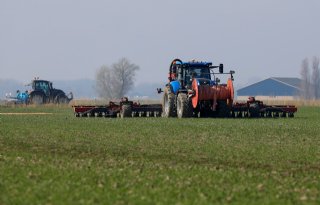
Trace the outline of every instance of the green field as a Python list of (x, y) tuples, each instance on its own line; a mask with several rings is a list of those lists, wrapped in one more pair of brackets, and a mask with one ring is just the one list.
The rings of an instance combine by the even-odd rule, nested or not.
[(153, 118), (117, 119), (95, 118), (74, 118), (71, 108), (53, 107), (35, 108), (0, 108), (0, 113), (9, 112), (51, 112), (53, 115), (0, 115), (0, 204), (176, 204), (320, 204), (320, 107), (301, 107), (295, 118), (277, 119), (175, 119)]

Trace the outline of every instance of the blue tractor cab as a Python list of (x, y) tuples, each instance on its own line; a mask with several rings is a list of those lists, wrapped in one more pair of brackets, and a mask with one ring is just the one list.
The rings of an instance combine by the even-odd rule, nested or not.
[[(170, 67), (169, 76), (169, 85), (173, 93), (176, 94), (182, 89), (190, 87), (193, 79), (197, 79), (198, 83), (205, 82), (211, 85), (215, 85), (215, 82), (211, 77), (212, 62), (196, 62), (198, 61), (183, 62), (178, 59), (175, 59), (172, 63)], [(223, 72), (223, 66), (222, 69), (221, 72)]]

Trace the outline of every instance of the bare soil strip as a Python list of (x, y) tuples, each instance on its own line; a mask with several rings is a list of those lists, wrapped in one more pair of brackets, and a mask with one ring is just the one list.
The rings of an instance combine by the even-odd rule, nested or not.
[(52, 113), (0, 113), (0, 115), (50, 115), (54, 113)]

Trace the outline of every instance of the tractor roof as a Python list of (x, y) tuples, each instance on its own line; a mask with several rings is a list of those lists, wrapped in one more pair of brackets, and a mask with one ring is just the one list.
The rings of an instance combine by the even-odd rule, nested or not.
[(34, 79), (33, 82), (46, 82), (50, 83), (51, 81), (46, 80)]
[(189, 62), (184, 62), (182, 63), (183, 67), (208, 67), (212, 65), (212, 62), (201, 62), (195, 61), (191, 61)]

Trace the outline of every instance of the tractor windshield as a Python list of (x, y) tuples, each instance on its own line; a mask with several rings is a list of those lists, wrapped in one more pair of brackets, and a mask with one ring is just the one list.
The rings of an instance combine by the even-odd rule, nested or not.
[(190, 67), (187, 69), (185, 69), (185, 80), (186, 84), (190, 85), (192, 83), (192, 79), (195, 78), (201, 78), (210, 79), (211, 81), (210, 69), (206, 67)]
[(43, 90), (43, 92), (47, 95), (49, 95), (50, 86), (48, 81), (34, 81), (34, 85), (33, 89), (36, 90)]

